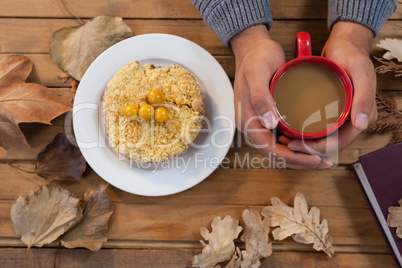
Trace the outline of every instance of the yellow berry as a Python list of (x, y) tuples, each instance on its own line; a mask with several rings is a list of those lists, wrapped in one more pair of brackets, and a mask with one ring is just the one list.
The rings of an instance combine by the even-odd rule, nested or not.
[(130, 105), (126, 105), (123, 110), (123, 114), (127, 117), (130, 117), (138, 114), (138, 107), (137, 105), (133, 105), (129, 104)]
[(169, 117), (168, 114), (168, 110), (167, 112), (166, 108), (162, 107), (158, 107), (155, 111), (155, 121), (159, 122), (161, 123), (166, 121), (166, 119), (167, 121)]
[(164, 95), (160, 90), (154, 89), (155, 90), (151, 90), (148, 94), (148, 100), (150, 104), (161, 104), (164, 100)]
[(141, 106), (139, 110), (139, 115), (142, 119), (147, 121), (151, 120), (152, 117), (154, 113), (154, 108), (149, 104), (145, 104)]

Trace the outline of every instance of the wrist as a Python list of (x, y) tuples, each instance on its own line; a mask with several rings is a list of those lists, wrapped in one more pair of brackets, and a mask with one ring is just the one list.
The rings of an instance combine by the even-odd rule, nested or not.
[(230, 44), (234, 53), (244, 47), (250, 45), (250, 39), (254, 43), (258, 42), (261, 38), (266, 38), (270, 39), (267, 26), (262, 24), (252, 26), (240, 32), (236, 35), (230, 40)]
[(346, 40), (350, 42), (357, 47), (363, 49), (365, 53), (370, 54), (374, 37), (374, 34), (372, 30), (361, 24), (353, 22), (345, 21), (340, 21), (333, 25), (330, 37), (333, 38)]

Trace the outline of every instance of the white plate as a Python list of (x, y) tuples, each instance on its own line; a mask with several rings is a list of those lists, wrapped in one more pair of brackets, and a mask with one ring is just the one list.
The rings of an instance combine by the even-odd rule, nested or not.
[[(73, 126), (78, 145), (88, 163), (97, 174), (114, 186), (130, 193), (147, 196), (159, 196), (173, 194), (190, 188), (202, 181), (217, 168), (229, 149), (233, 139), (235, 126), (234, 119), (233, 89), (225, 72), (215, 58), (201, 47), (190, 41), (180, 37), (164, 34), (148, 34), (133, 37), (118, 43), (108, 49), (97, 58), (88, 69), (80, 82), (75, 98), (73, 112)], [(158, 166), (143, 166), (139, 168), (116, 154), (113, 148), (109, 147), (105, 133), (100, 103), (104, 89), (111, 78), (123, 65), (127, 64), (132, 60), (139, 60), (141, 64), (151, 63), (157, 66), (166, 65), (177, 63), (191, 72), (200, 84), (205, 100), (206, 107), (204, 128), (185, 154), (176, 157), (170, 161)]]

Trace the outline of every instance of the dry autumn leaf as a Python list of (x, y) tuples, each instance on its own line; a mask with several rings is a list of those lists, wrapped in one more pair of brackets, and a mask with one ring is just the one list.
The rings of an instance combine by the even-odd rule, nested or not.
[(200, 241), (204, 247), (201, 254), (194, 256), (192, 266), (195, 267), (206, 268), (213, 267), (221, 262), (226, 261), (231, 259), (235, 250), (235, 245), (233, 240), (237, 238), (242, 229), (239, 225), (239, 221), (232, 217), (228, 215), (223, 220), (219, 217), (215, 217), (211, 224), (212, 230), (211, 234), (206, 227), (199, 228), (202, 235), (206, 241), (210, 241), (209, 242), (208, 246), (204, 241)]
[(46, 87), (33, 83), (26, 83), (25, 80), (31, 72), (33, 64), (27, 57), (19, 55), (13, 55), (0, 58), (0, 146), (8, 150), (9, 148), (22, 149), (29, 149), (30, 147), (24, 135), (19, 128), (18, 124), (22, 122), (36, 122), (49, 124), (52, 119), (70, 110), (72, 108), (65, 104), (60, 100), (50, 91)]
[(272, 206), (265, 207), (262, 211), (262, 215), (268, 218), (271, 227), (279, 227), (271, 231), (275, 240), (282, 240), (290, 236), (297, 242), (308, 244), (313, 243), (313, 248), (318, 251), (322, 250), (331, 258), (334, 254), (334, 250), (332, 244), (332, 237), (328, 235), (328, 226), (325, 218), (320, 224), (320, 210), (316, 207), (311, 207), (309, 212), (305, 197), (301, 193), (297, 193), (294, 202), (294, 208), (289, 207), (276, 197), (271, 198)]
[[(228, 264), (223, 267), (226, 268), (239, 268), (241, 267), (241, 263), (242, 259), (241, 258), (241, 252), (239, 248), (237, 246), (236, 249), (231, 259), (228, 263)], [(221, 266), (216, 266), (219, 267)]]
[(389, 212), (387, 219), (387, 225), (390, 227), (396, 227), (396, 235), (400, 238), (402, 238), (402, 199), (398, 201), (398, 202), (400, 206), (392, 206), (388, 208), (388, 212)]
[(78, 147), (70, 143), (65, 133), (58, 133), (54, 139), (42, 152), (38, 154), (35, 170), (36, 174), (44, 178), (49, 181), (56, 180), (73, 180), (78, 181), (81, 179), (82, 175), (86, 168), (86, 162)]
[(84, 208), (82, 220), (75, 226), (62, 236), (61, 243), (68, 248), (84, 247), (94, 251), (99, 250), (101, 247), (107, 240), (108, 222), (110, 217), (113, 212), (113, 206), (105, 190), (107, 186), (99, 186), (97, 190), (85, 193), (84, 198)]
[(262, 220), (260, 215), (255, 211), (249, 209), (245, 209), (242, 214), (242, 216), (245, 226), (243, 235), (241, 239), (245, 242), (246, 250), (242, 252), (242, 257), (241, 268), (256, 268), (260, 266), (260, 259), (266, 257), (270, 256), (272, 253), (272, 243), (269, 243), (269, 238), (268, 236), (270, 228), (269, 227), (269, 222), (267, 218)]
[(42, 185), (37, 192), (31, 191), (26, 198), (21, 196), (13, 203), (11, 210), (11, 216), (16, 234), (21, 235), (21, 239), (28, 247), (35, 246), (41, 247), (42, 245), (51, 243), (56, 240), (59, 236), (79, 222), (82, 217), (81, 207), (79, 199), (75, 197), (68, 191), (56, 185)]
[(75, 27), (63, 28), (57, 31), (53, 35), (53, 39), (50, 44), (50, 55), (52, 59), (60, 64), (60, 68), (68, 73), (74, 78), (79, 81), (81, 80), (83, 75), (92, 62), (105, 50), (114, 44), (132, 36), (133, 34), (129, 26), (123, 21), (121, 17), (112, 17), (103, 15), (94, 18), (93, 20), (83, 25)]
[(386, 50), (388, 50), (383, 56), (384, 59), (386, 59), (390, 60), (395, 58), (396, 59), (400, 62), (402, 62), (402, 40), (401, 40), (394, 38), (386, 38), (386, 39), (379, 40), (381, 41), (375, 46), (382, 48)]

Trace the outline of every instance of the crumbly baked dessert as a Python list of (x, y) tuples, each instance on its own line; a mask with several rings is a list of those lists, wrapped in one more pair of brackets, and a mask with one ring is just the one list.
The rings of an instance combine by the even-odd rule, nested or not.
[[(198, 134), (202, 126), (204, 109), (203, 97), (200, 86), (190, 72), (177, 64), (173, 64), (169, 67), (165, 66), (158, 67), (148, 64), (143, 66), (137, 61), (132, 61), (119, 70), (108, 83), (103, 96), (103, 110), (107, 135), (111, 146), (134, 162), (141, 163), (158, 163), (170, 160), (176, 156), (184, 153)], [(125, 108), (135, 107), (145, 107), (150, 107), (148, 117), (142, 116), (140, 108), (139, 116), (122, 113)], [(150, 91), (160, 93), (164, 97), (159, 104), (150, 104)], [(169, 115), (162, 120), (156, 120), (159, 106), (164, 108), (164, 115)]]

